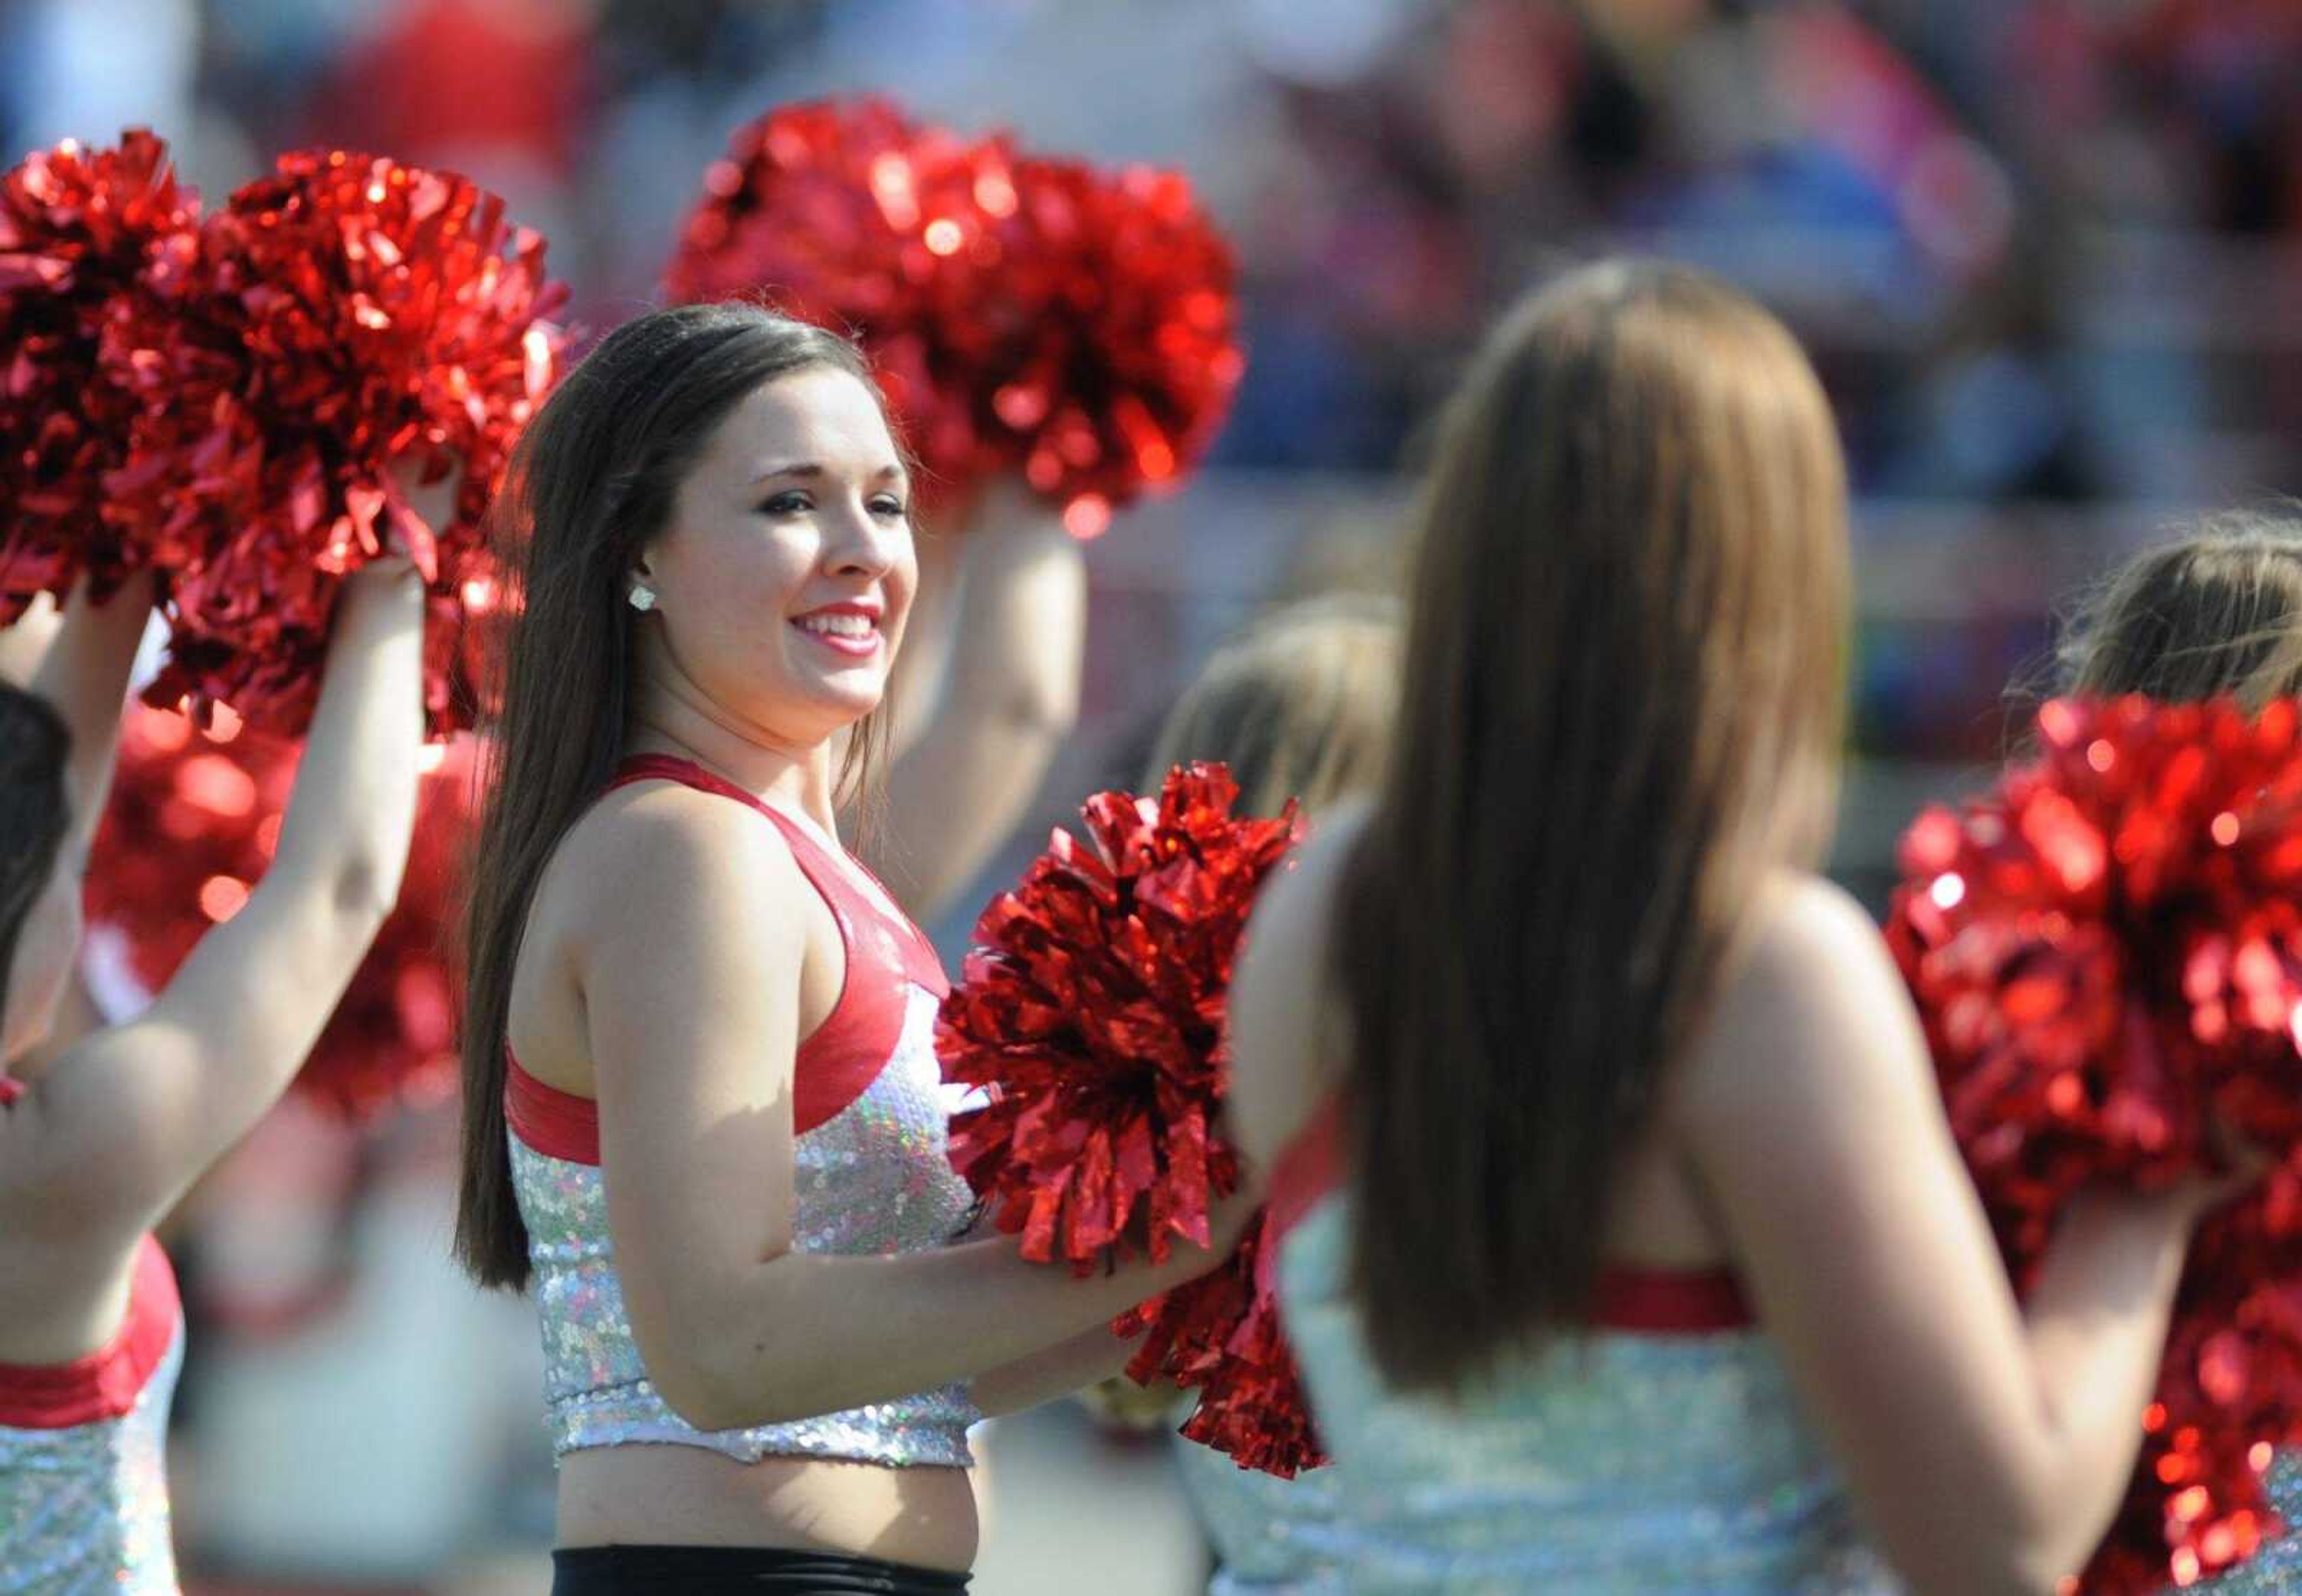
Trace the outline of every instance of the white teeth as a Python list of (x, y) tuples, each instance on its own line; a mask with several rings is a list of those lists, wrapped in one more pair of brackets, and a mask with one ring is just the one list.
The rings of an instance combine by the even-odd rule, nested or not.
[(854, 638), (869, 637), (876, 631), (876, 624), (870, 617), (853, 614), (821, 614), (801, 617), (797, 623), (802, 629), (815, 633)]

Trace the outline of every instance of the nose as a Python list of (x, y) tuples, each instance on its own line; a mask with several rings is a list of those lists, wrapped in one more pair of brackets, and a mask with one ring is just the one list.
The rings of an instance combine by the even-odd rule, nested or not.
[(907, 520), (890, 520), (872, 514), (867, 503), (859, 499), (850, 499), (834, 520), (832, 533), (826, 541), (825, 567), (831, 575), (877, 579), (894, 568), (911, 533)]

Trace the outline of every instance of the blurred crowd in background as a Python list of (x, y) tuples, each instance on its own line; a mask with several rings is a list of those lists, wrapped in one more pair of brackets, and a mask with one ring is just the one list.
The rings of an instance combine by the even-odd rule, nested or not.
[[(1405, 478), (1434, 400), (1494, 310), (1552, 266), (1625, 247), (1708, 265), (1755, 290), (1805, 338), (1833, 391), (1861, 496), (1855, 751), (1840, 868), (1875, 897), (1896, 828), (2003, 745), (2004, 684), (2038, 664), (2050, 601), (2180, 510), (2302, 491), (2302, 4), (2293, 0), (0, 0), (0, 130), (13, 151), (145, 123), (165, 135), (204, 193), (221, 197), (294, 145), (336, 143), (467, 172), (546, 235), (580, 326), (602, 330), (648, 303), (679, 217), (733, 129), (777, 102), (871, 89), (967, 131), (1008, 125), (1045, 149), (1184, 169), (1239, 248), (1248, 375), (1209, 469), (1180, 496), (1122, 518), (1096, 549), (1088, 722), (1043, 797), (1050, 819), (1133, 760), (1145, 727), (1211, 644), (1265, 601), (1328, 585), (1389, 586)], [(431, 1572), (549, 1539), (549, 1460), (533, 1422), (533, 1323), (518, 1305), (482, 1301), (448, 1280), (442, 1243), (452, 1151), (444, 1125), (417, 1116), (366, 1138), (295, 1120), (292, 1107), (206, 1190), (189, 1268), (206, 1323), (181, 1414), (192, 1443), (179, 1492), (188, 1560), (230, 1573), (421, 1588)], [(1070, 1465), (1105, 1443), (1066, 1414), (992, 1446), (993, 1538), (980, 1588), (1061, 1590), (1061, 1535), (1102, 1533)], [(397, 1432), (336, 1438), (361, 1469), (327, 1499), (318, 1464), (269, 1445), (354, 1364), (406, 1386)], [(1189, 1590), (1197, 1568), (1152, 1455), (1108, 1453), (1107, 1513), (1173, 1554), (1147, 1557), (1147, 1592)], [(533, 1554), (503, 1590), (542, 1587)]]
[[(2023, 556), (1985, 552), (1979, 627), (1946, 640), (1906, 579), (1878, 618), (1858, 701), (1862, 752), (1961, 759), (1992, 751), (1974, 693), (2037, 640), (2020, 615), (2100, 544), (2142, 533), (2153, 509), (2302, 487), (2287, 439), (2302, 412), (2302, 9), (2280, 0), (1172, 0), (1155, 7), (1102, 0), (18, 0), (0, 7), (0, 124), (17, 148), (146, 121), (164, 131), (204, 189), (222, 194), (290, 145), (332, 141), (466, 170), (546, 233), (583, 324), (608, 326), (645, 303), (701, 171), (741, 122), (788, 99), (870, 88), (967, 130), (1010, 125), (1039, 147), (1184, 168), (1239, 243), (1252, 363), (1216, 466), (1254, 472), (1385, 474), (1400, 465), (1456, 361), (1494, 307), (1558, 262), (1628, 246), (1710, 265), (1757, 290), (1805, 337), (1831, 383), (1862, 494), (1883, 503), (1988, 503), (2074, 559), (2028, 577)], [(1935, 520), (1868, 517), (1873, 537), (1937, 544)], [(1945, 651), (1988, 656), (1970, 682)]]
[(2272, 441), (2302, 403), (2289, 349), (2299, 286), (2280, 260), (2302, 224), (2302, 13), (2279, 0), (1878, 0), (1850, 5), (1767, 0), (1170, 0), (1156, 13), (1115, 0), (19, 0), (0, 8), (10, 71), (0, 83), (0, 124), (15, 147), (139, 120), (164, 129), (203, 187), (223, 191), (293, 144), (344, 143), (466, 170), (544, 231), (588, 321), (611, 321), (646, 298), (696, 175), (737, 123), (779, 100), (869, 88), (963, 127), (1011, 125), (1043, 147), (1183, 166), (1231, 228), (1242, 253), (1256, 361), (1222, 461), (1266, 468), (1387, 470), (1490, 309), (1556, 260), (1627, 241), (1703, 261), (1760, 289), (1810, 338), (1831, 374), (1862, 488), (1879, 494), (2076, 502), (2190, 496), (2240, 475), (2286, 487)]

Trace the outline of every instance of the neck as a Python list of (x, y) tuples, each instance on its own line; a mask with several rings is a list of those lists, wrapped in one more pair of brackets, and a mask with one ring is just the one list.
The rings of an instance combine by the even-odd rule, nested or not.
[(782, 741), (760, 728), (742, 722), (694, 694), (651, 687), (643, 689), (626, 745), (626, 754), (662, 753), (693, 760), (763, 800), (809, 818), (830, 835), (836, 836), (833, 755), (837, 737), (809, 744)]

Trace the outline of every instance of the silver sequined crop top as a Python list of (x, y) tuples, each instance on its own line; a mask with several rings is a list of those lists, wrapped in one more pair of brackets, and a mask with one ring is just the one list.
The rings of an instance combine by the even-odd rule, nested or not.
[[(174, 1596), (179, 1588), (172, 1553), (164, 1449), (169, 1411), (183, 1348), (182, 1317), (173, 1273), (157, 1242), (147, 1236), (136, 1260), (126, 1317), (109, 1344), (86, 1357), (51, 1366), (0, 1365), (0, 1592), (7, 1596)], [(10, 1100), (12, 1083), (0, 1077), (0, 1105)]]
[[(931, 1045), (937, 1007), (947, 987), (939, 963), (918, 930), (861, 892), (809, 827), (688, 762), (652, 756), (626, 762), (616, 783), (669, 778), (748, 803), (777, 827), (838, 923), (846, 955), (845, 982), (832, 1014), (799, 1048), (794, 1082), (795, 1248), (805, 1252), (868, 1256), (923, 1250), (947, 1243), (967, 1226), (973, 1194), (948, 1163), (941, 1076)], [(654, 1443), (701, 1447), (748, 1464), (773, 1455), (837, 1458), (895, 1466), (970, 1465), (966, 1430), (979, 1416), (961, 1384), (794, 1422), (712, 1432), (693, 1428), (668, 1408), (649, 1377), (633, 1334), (609, 1238), (594, 1104), (537, 1082), (512, 1062), (507, 1095), (515, 1192), (526, 1230), (544, 1348), (547, 1416), (556, 1455), (592, 1448)]]
[[(1332, 1110), (1315, 1117), (1309, 1136), (1331, 1150), (1306, 1158), (1303, 1141), (1273, 1163), (1271, 1211), (1281, 1231), (1277, 1269), (1282, 1317), (1328, 1449), (1340, 1509), (1325, 1521), (1303, 1521), (1298, 1555), (1345, 1570), (1352, 1596), (1486, 1596), (1525, 1592), (1640, 1592), (1647, 1596), (1889, 1596), (1900, 1583), (1863, 1538), (1833, 1461), (1802, 1417), (1786, 1370), (1726, 1274), (1608, 1271), (1590, 1326), (1507, 1362), (1459, 1397), (1393, 1390), (1374, 1363), (1349, 1280), (1354, 1194), (1336, 1183)], [(1305, 1164), (1324, 1164), (1324, 1177), (1298, 1178)]]

